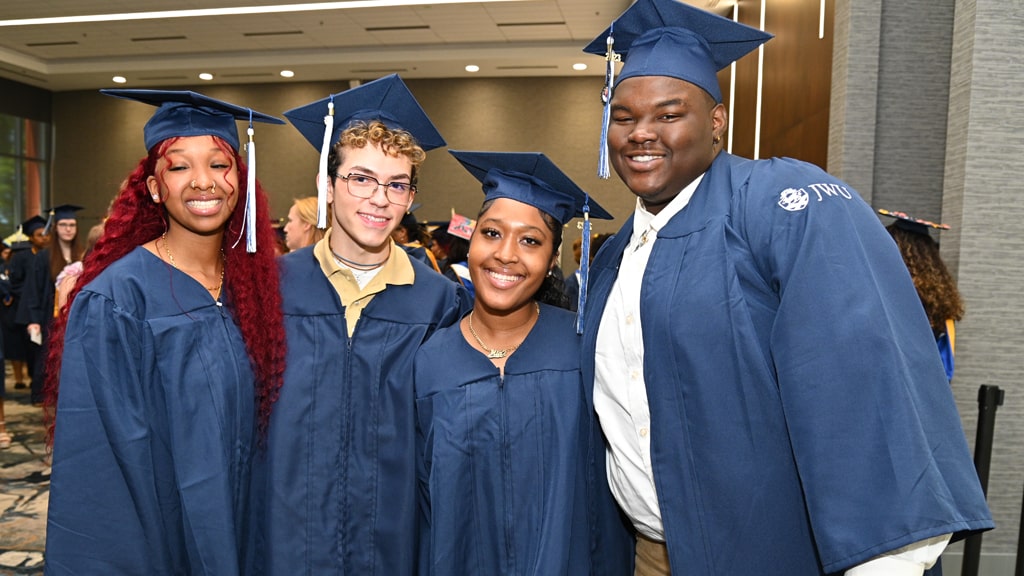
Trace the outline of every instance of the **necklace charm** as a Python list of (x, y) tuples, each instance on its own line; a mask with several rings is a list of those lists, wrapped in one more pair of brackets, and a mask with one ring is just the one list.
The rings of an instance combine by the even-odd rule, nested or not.
[[(501, 359), (505, 358), (511, 353), (517, 350), (521, 344), (517, 344), (508, 348), (500, 349), (492, 349), (484, 343), (476, 332), (473, 325), (473, 313), (470, 311), (468, 325), (470, 333), (486, 354), (488, 359)], [(540, 312), (539, 303), (535, 302), (537, 315), (539, 318)]]

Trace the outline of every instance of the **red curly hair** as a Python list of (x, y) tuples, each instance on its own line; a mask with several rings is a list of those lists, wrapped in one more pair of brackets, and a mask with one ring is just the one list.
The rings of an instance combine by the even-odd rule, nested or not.
[[(286, 347), (277, 265), (273, 248), (276, 240), (269, 213), (269, 204), (266, 194), (257, 181), (256, 200), (256, 237), (259, 250), (252, 254), (246, 252), (245, 242), (235, 242), (244, 227), (244, 200), (238, 202), (224, 232), (223, 249), (225, 256), (224, 289), (229, 295), (233, 319), (240, 328), (256, 378), (257, 421), (260, 440), (264, 438), (272, 406), (277, 399), (283, 378)], [(151, 201), (146, 183), (148, 177), (155, 174), (157, 162), (177, 138), (171, 138), (153, 147), (121, 185), (120, 191), (111, 206), (103, 234), (84, 260), (82, 273), (51, 327), (45, 388), (48, 442), (52, 443), (65, 333), (70, 308), (81, 289), (98, 276), (110, 265), (136, 248), (160, 236), (166, 229), (166, 208)], [(238, 170), (241, 193), (245, 193), (248, 169), (237, 152), (217, 136), (213, 139), (233, 158)]]

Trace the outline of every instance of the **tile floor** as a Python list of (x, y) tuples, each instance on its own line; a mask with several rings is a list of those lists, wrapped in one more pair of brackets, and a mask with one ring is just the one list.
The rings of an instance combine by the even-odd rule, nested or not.
[(50, 463), (45, 447), (45, 433), (40, 409), (31, 405), (28, 390), (15, 390), (13, 379), (5, 377), (6, 397), (4, 402), (6, 426), (13, 439), (11, 448), (0, 450), (0, 575), (42, 575), (46, 517), (50, 476)]

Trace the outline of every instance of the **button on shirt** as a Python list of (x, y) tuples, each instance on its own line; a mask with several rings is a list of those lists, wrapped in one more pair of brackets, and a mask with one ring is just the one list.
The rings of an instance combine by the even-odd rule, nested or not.
[(610, 293), (598, 330), (596, 346), (594, 404), (608, 441), (607, 466), (609, 485), (614, 496), (639, 532), (652, 540), (665, 541), (651, 462), (650, 414), (643, 369), (644, 355), (642, 329), (640, 318), (640, 295), (642, 280), (658, 231), (686, 206), (702, 179), (703, 174), (685, 188), (657, 215), (648, 212), (638, 198), (635, 211), (632, 238), (624, 253), (617, 278)]

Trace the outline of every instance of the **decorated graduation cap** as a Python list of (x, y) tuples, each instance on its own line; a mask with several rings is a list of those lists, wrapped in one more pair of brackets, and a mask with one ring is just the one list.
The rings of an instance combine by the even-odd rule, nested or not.
[(83, 208), (80, 206), (69, 204), (63, 204), (52, 208), (48, 212), (48, 218), (45, 225), (44, 233), (49, 234), (54, 224), (59, 221), (64, 220), (73, 220), (77, 218), (75, 213)]
[[(638, 0), (615, 20), (610, 27), (584, 48), (584, 52), (606, 56), (606, 84), (603, 95), (605, 106), (601, 145), (599, 176), (609, 178), (606, 141), (610, 112), (609, 104), (613, 88), (624, 79), (639, 76), (664, 76), (680, 79), (702, 88), (718, 103), (723, 101), (716, 73), (769, 40), (773, 35), (675, 0)], [(624, 62), (617, 81), (614, 77), (614, 63), (624, 57)]]
[[(509, 198), (535, 207), (551, 216), (564, 225), (577, 216), (583, 217), (583, 250), (589, 254), (590, 218), (612, 219), (611, 215), (592, 199), (542, 153), (532, 152), (478, 152), (449, 150), (451, 154), (476, 178), (482, 183), (486, 202), (498, 198)], [(577, 332), (582, 334), (584, 306), (586, 299), (586, 285), (588, 274), (588, 263), (581, 263), (581, 276), (577, 323)]]
[(376, 119), (392, 130), (403, 130), (411, 134), (421, 148), (426, 151), (445, 146), (446, 143), (398, 74), (392, 74), (285, 112), (284, 115), (320, 154), (318, 182), (318, 227), (326, 228), (327, 159), (331, 148), (340, 138), (343, 131), (358, 122), (370, 123)]
[(244, 232), (246, 239), (246, 251), (252, 253), (256, 251), (255, 217), (256, 165), (253, 121), (284, 125), (283, 120), (251, 109), (219, 100), (191, 91), (135, 89), (103, 89), (100, 93), (133, 100), (158, 107), (144, 127), (144, 140), (147, 151), (166, 139), (175, 137), (216, 136), (224, 140), (236, 151), (241, 151), (236, 121), (248, 121), (248, 140), (246, 145), (248, 174)]
[(877, 213), (896, 219), (895, 224), (898, 228), (914, 233), (928, 236), (930, 229), (949, 230), (950, 226), (946, 224), (937, 223), (913, 217), (904, 212), (879, 209)]

